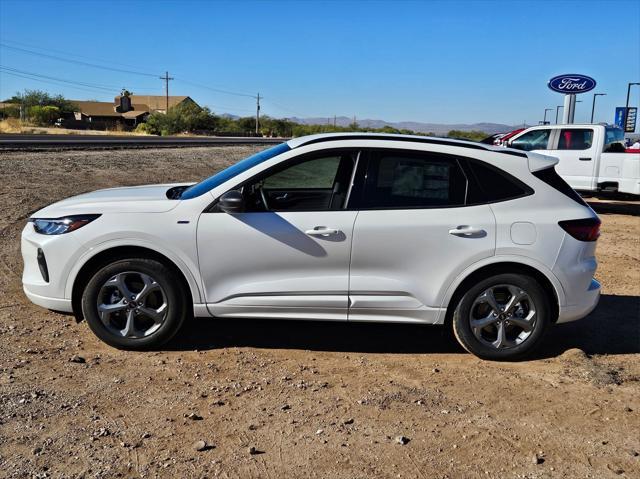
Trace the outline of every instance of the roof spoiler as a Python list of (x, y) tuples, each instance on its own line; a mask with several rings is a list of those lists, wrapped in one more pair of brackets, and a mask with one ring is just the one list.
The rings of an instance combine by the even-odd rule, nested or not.
[(558, 157), (549, 156), (536, 153), (529, 152), (527, 153), (529, 170), (533, 172), (541, 170), (555, 166), (559, 161)]

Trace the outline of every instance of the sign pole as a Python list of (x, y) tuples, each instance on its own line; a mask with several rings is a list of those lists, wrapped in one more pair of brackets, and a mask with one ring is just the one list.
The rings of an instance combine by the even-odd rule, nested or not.
[(562, 123), (565, 124), (573, 124), (574, 122), (575, 111), (576, 99), (576, 94), (566, 94), (564, 100), (563, 116)]

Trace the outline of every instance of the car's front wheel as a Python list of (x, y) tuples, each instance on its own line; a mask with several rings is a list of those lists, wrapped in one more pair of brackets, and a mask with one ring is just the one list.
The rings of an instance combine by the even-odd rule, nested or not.
[(166, 265), (153, 259), (137, 259), (131, 258), (116, 260), (99, 268), (90, 279), (82, 295), (82, 311), (91, 330), (102, 340), (112, 346), (120, 349), (141, 350), (157, 348), (165, 343), (177, 333), (187, 316), (186, 292), (180, 282), (175, 280), (175, 272)]
[(550, 322), (550, 302), (548, 296), (536, 280), (530, 276), (514, 274), (501, 274), (480, 281), (462, 296), (453, 314), (453, 330), (457, 339), (466, 350), (484, 359), (497, 360), (509, 360), (518, 359), (530, 353), (540, 342)]

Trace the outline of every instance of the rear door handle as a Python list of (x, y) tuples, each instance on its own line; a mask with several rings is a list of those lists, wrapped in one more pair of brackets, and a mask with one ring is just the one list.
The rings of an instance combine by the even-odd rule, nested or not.
[(307, 230), (306, 229), (305, 234), (312, 236), (325, 236), (335, 235), (339, 233), (339, 230), (322, 226), (317, 226), (312, 229)]
[(449, 234), (460, 237), (483, 237), (487, 234), (485, 230), (480, 228), (476, 228), (471, 226), (465, 225), (461, 225), (456, 228), (449, 230)]
[(593, 158), (586, 157), (582, 157), (578, 159), (580, 160), (578, 161), (591, 161), (592, 159)]

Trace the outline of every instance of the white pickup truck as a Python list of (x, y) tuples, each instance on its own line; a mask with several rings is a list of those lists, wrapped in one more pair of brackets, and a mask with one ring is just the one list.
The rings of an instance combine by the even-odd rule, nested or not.
[(576, 190), (593, 192), (610, 191), (640, 196), (640, 153), (625, 153), (623, 130), (617, 127), (601, 124), (566, 124), (564, 125), (542, 125), (529, 128), (513, 136), (508, 142), (510, 147), (527, 151), (532, 151), (559, 158), (559, 162), (556, 168), (559, 175)]

